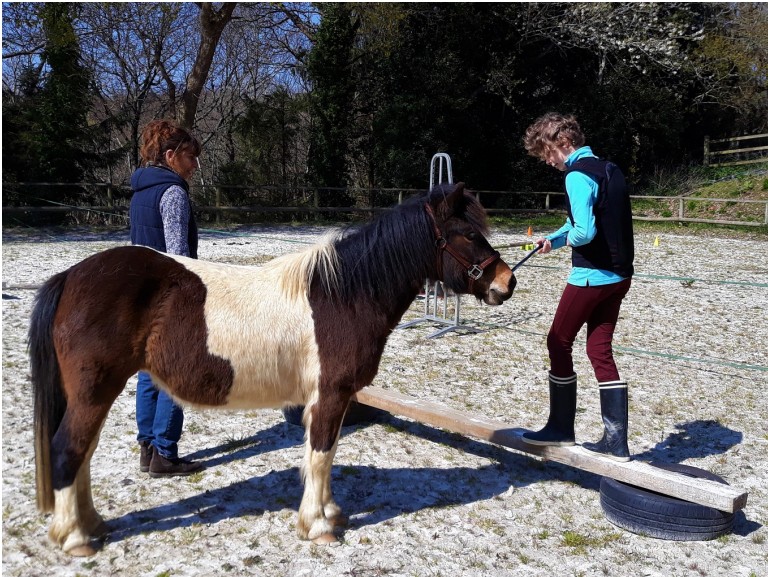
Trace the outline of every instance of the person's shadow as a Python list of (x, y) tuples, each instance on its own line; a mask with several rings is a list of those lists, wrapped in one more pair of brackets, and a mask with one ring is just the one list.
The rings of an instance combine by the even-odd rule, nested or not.
[(669, 434), (655, 446), (642, 453), (632, 455), (636, 460), (670, 463), (679, 463), (684, 460), (692, 458), (701, 458), (713, 455), (722, 454), (742, 442), (744, 436), (741, 432), (730, 429), (713, 420), (696, 420), (675, 425), (676, 431)]
[[(724, 426), (714, 420), (698, 420), (675, 424), (675, 431), (670, 433), (655, 446), (642, 453), (636, 454), (633, 458), (642, 461), (647, 461), (652, 464), (673, 463), (680, 463), (688, 459), (706, 457), (725, 453), (742, 442), (743, 438), (743, 433)], [(740, 536), (748, 535), (761, 528), (761, 524), (747, 519), (742, 509), (735, 513), (733, 532)]]

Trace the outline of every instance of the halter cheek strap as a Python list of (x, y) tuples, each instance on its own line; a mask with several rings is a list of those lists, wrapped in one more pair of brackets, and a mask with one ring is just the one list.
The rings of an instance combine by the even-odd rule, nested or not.
[(425, 203), (425, 209), (429, 217), (432, 224), (436, 240), (435, 245), (438, 250), (436, 265), (438, 276), (442, 278), (442, 254), (443, 250), (449, 253), (459, 264), (465, 268), (468, 276), (468, 292), (472, 292), (473, 285), (474, 281), (480, 279), (484, 273), (484, 269), (500, 258), (500, 254), (496, 251), (490, 256), (478, 264), (473, 264), (468, 261), (451, 246), (441, 232), (437, 224), (433, 209), (429, 203)]

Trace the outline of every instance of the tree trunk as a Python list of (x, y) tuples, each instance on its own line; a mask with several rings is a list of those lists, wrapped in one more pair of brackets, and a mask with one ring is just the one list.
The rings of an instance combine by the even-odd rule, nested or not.
[(233, 2), (223, 4), (217, 13), (212, 3), (200, 3), (200, 44), (194, 65), (187, 79), (179, 113), (179, 123), (188, 130), (193, 128), (200, 97), (209, 73), (217, 45), (224, 28), (231, 21), (233, 12), (237, 3)]

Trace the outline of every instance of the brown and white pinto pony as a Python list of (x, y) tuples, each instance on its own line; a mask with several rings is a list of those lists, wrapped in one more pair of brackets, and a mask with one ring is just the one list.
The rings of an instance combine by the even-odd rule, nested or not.
[(499, 305), (511, 296), (516, 282), (511, 270), (487, 241), (487, 217), (480, 203), (459, 184), (415, 196), (362, 226), (341, 233), (305, 251), (277, 258), (259, 268), (220, 264), (164, 254), (142, 246), (119, 247), (100, 252), (49, 279), (38, 292), (29, 330), (29, 348), (34, 404), (37, 504), (42, 511), (54, 511), (48, 537), (73, 556), (94, 554), (94, 539), (108, 530), (91, 499), (90, 462), (108, 411), (130, 377), (140, 370), (148, 371), (157, 385), (185, 405), (229, 410), (305, 405), (306, 443), (302, 471), (305, 491), (299, 509), (298, 536), (320, 543), (335, 541), (334, 529), (345, 521), (330, 489), (331, 468), (345, 411), (353, 394), (373, 381), (388, 337), (428, 278), (441, 280), (456, 293), (469, 293), (490, 305)]

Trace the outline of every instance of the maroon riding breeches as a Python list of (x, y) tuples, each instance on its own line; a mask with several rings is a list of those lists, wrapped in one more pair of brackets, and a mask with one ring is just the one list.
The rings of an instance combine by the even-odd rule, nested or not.
[(613, 358), (612, 340), (622, 301), (631, 286), (631, 279), (626, 279), (621, 282), (607, 285), (582, 287), (567, 284), (561, 298), (547, 338), (547, 343), (551, 366), (551, 372), (554, 376), (565, 378), (574, 374), (572, 351), (573, 343), (582, 326), (587, 323), (587, 340), (586, 351), (595, 373), (598, 382), (606, 382), (619, 380), (619, 374)]

